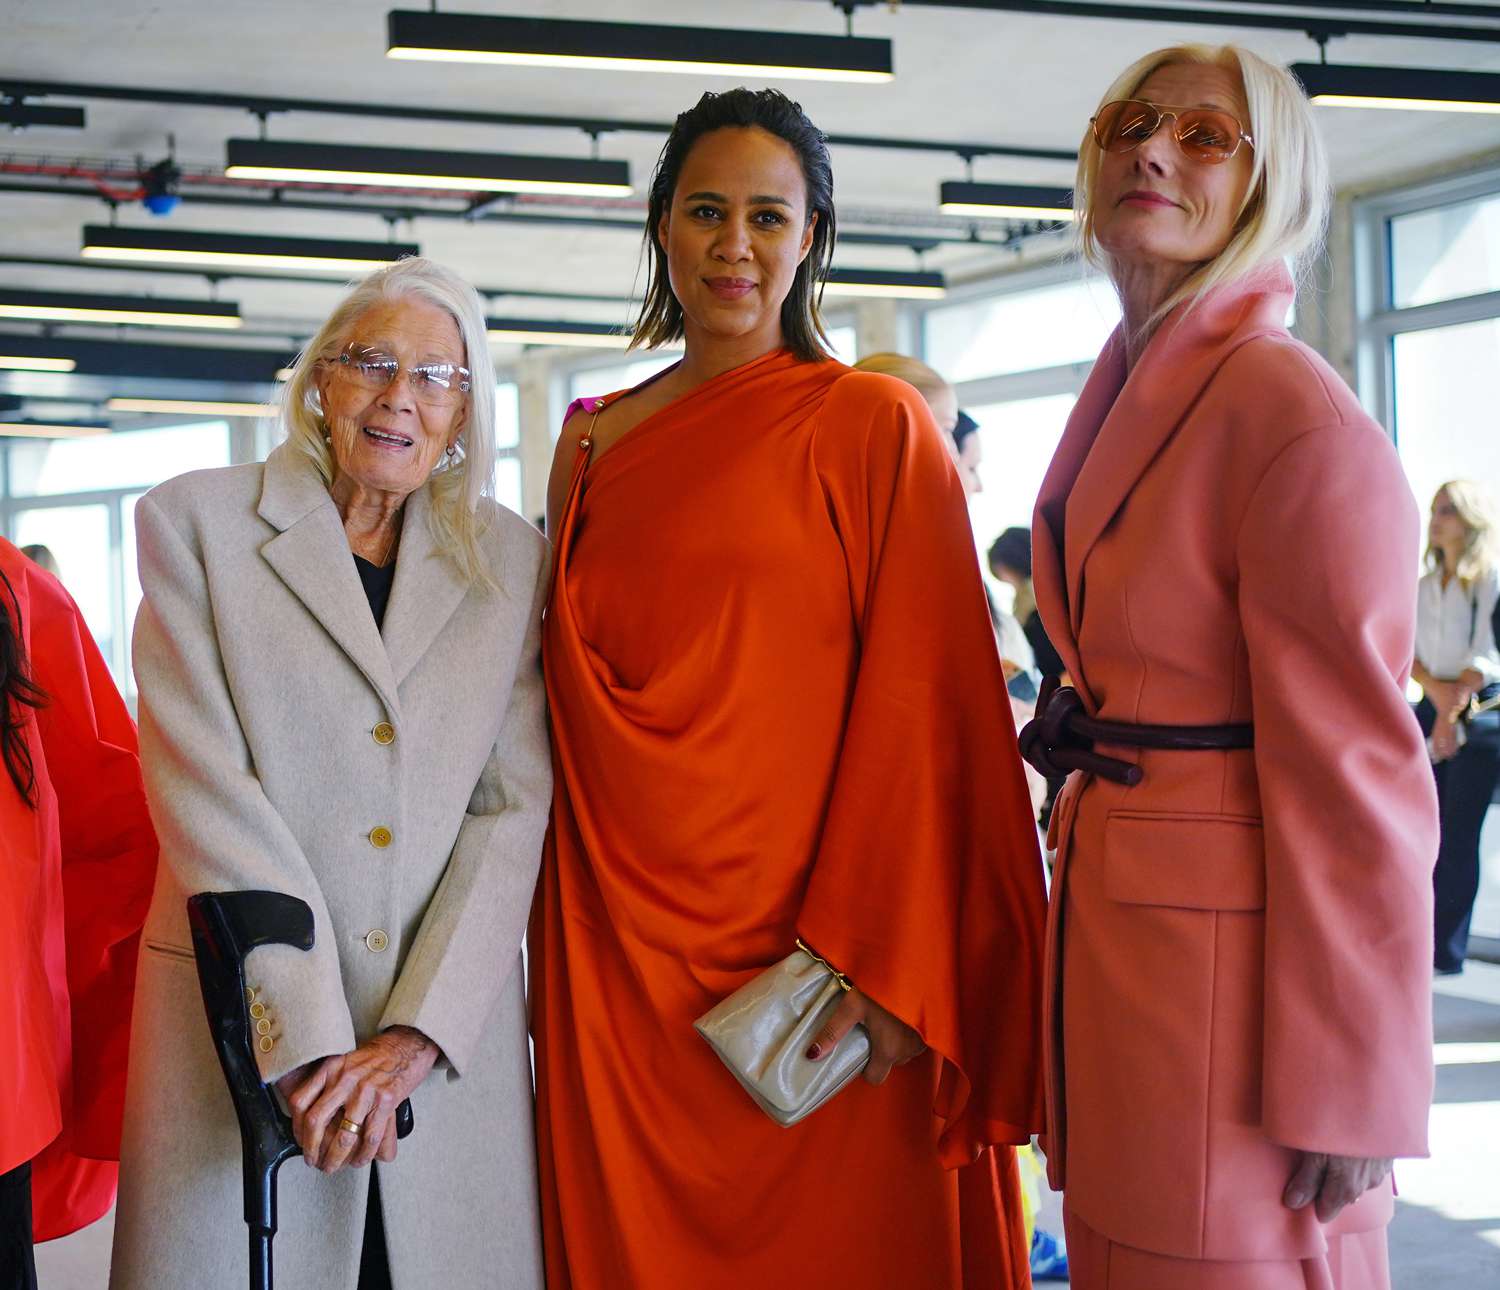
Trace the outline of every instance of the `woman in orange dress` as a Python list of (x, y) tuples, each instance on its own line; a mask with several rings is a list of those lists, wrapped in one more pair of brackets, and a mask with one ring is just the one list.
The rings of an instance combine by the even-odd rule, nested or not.
[[(1044, 897), (1038, 848), (959, 482), (930, 413), (914, 390), (893, 378), (855, 372), (826, 357), (814, 299), (835, 235), (829, 162), (821, 133), (779, 92), (738, 90), (706, 97), (678, 120), (652, 182), (649, 229), (655, 274), (636, 335), (650, 345), (682, 338), (684, 360), (642, 387), (574, 405), (561, 436), (549, 502), (557, 570), (543, 638), (558, 790), (530, 940), (544, 1233), (550, 1287), (760, 1289), (778, 1282), (867, 1287), (1003, 1287), (1027, 1283), (1012, 1151), (1038, 1123), (1038, 961)], [(792, 950), (799, 935), (856, 985), (806, 1058), (818, 1061), (856, 1021), (873, 1043), (867, 1075), (791, 1130), (767, 1119), (693, 1030), (694, 1019)]]

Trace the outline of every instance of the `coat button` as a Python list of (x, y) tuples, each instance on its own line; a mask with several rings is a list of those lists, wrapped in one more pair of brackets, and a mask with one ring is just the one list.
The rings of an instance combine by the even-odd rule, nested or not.
[(396, 734), (394, 726), (390, 722), (383, 721), (373, 726), (372, 737), (376, 743), (383, 746), (392, 744), (395, 740)]
[(266, 1010), (263, 1004), (256, 1002), (249, 1007), (249, 1013), (252, 1018), (258, 1020), (265, 1017)]
[(377, 826), (370, 831), (368, 838), (372, 846), (378, 849), (383, 849), (389, 846), (394, 838), (390, 829), (384, 826)]
[(256, 1021), (256, 1031), (258, 1035), (266, 1036), (270, 1034), (272, 1024), (269, 1018), (262, 1017)]
[(389, 946), (389, 936), (383, 929), (375, 929), (370, 931), (364, 939), (367, 947), (370, 951), (378, 953), (383, 951)]
[(270, 1035), (262, 1035), (258, 1042), (259, 1050), (263, 1053), (270, 1053), (274, 1046), (274, 1041)]

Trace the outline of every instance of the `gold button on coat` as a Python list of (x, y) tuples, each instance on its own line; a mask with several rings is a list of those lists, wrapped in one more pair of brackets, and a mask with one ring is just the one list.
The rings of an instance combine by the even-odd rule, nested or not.
[(256, 1021), (256, 1030), (259, 1035), (269, 1035), (272, 1028), (272, 1023), (268, 1018), (262, 1017)]
[(268, 1034), (260, 1037), (259, 1042), (259, 1048), (262, 1053), (270, 1053), (274, 1046), (274, 1040)]
[(396, 735), (394, 726), (390, 722), (383, 721), (374, 726), (372, 733), (374, 741), (380, 745), (389, 745), (395, 741)]
[(383, 849), (389, 846), (394, 838), (390, 829), (384, 826), (378, 826), (370, 831), (368, 838), (371, 844), (378, 849)]
[(383, 929), (374, 929), (369, 932), (365, 938), (365, 943), (370, 952), (383, 952), (389, 945), (389, 936)]
[(263, 1004), (256, 1002), (250, 1006), (249, 1011), (251, 1017), (258, 1020), (265, 1017), (266, 1010)]

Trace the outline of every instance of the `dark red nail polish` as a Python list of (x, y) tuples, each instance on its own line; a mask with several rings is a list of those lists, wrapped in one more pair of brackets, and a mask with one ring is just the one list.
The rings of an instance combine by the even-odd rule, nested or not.
[(816, 1060), (819, 1056), (821, 1052), (821, 1046), (817, 1043), (813, 1043), (804, 1054), (808, 1060)]

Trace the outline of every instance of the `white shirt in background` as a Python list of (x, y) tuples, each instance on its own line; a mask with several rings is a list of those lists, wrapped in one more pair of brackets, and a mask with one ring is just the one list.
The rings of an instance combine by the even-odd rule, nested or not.
[(1435, 677), (1451, 681), (1470, 668), (1480, 673), (1483, 686), (1500, 681), (1500, 651), (1497, 647), (1492, 621), (1500, 591), (1500, 574), (1491, 569), (1466, 588), (1454, 577), (1445, 588), (1437, 571), (1425, 573), (1419, 581), (1415, 658)]

